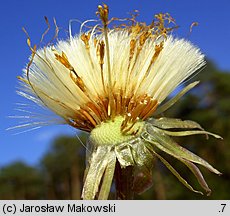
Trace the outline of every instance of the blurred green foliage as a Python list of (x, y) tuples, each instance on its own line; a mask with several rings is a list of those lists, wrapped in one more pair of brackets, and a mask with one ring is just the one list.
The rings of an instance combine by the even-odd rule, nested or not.
[(40, 197), (44, 197), (44, 181), (42, 177), (42, 174), (36, 169), (21, 162), (16, 162), (12, 164), (5, 167), (1, 169), (0, 178), (0, 198), (3, 199), (36, 199)]
[[(202, 80), (198, 87), (197, 87), (184, 97), (168, 111), (163, 114), (169, 117), (193, 120), (198, 122), (207, 130), (218, 134), (222, 136), (225, 140), (217, 140), (211, 137), (207, 140), (205, 136), (191, 136), (177, 139), (178, 143), (192, 151), (206, 160), (224, 174), (222, 176), (218, 176), (202, 168), (201, 169), (206, 180), (213, 192), (210, 197), (199, 195), (190, 191), (181, 184), (161, 163), (157, 161), (154, 168), (153, 180), (154, 184), (152, 188), (140, 195), (135, 196), (136, 199), (230, 199), (230, 132), (230, 73), (219, 71), (213, 63), (209, 62), (202, 72), (194, 80)], [(55, 140), (50, 149), (42, 159), (38, 167), (31, 167), (22, 162), (16, 162), (1, 168), (0, 175), (0, 199), (80, 199), (80, 195), (82, 187), (82, 181), (84, 176), (85, 160), (85, 149), (81, 144), (76, 137), (60, 137)], [(193, 174), (184, 166), (169, 156), (165, 155), (166, 159), (171, 162), (183, 177), (197, 189), (200, 189)], [(87, 138), (86, 134), (82, 133), (80, 138), (84, 144)], [(114, 198), (113, 188), (110, 198)]]

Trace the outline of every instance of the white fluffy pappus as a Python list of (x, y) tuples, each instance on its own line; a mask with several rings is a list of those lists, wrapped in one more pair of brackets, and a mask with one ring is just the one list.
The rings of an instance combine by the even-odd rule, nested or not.
[[(108, 67), (108, 56), (104, 54), (106, 44), (101, 45), (100, 41), (105, 41), (103, 33), (91, 35), (85, 32), (84, 35), (90, 35), (88, 41), (88, 48), (82, 39), (82, 35), (77, 36), (66, 41), (59, 41), (56, 45), (40, 49), (36, 53), (28, 72), (25, 68), (24, 74), (22, 79), (25, 93), (20, 92), (20, 94), (36, 103), (43, 104), (65, 120), (72, 123), (76, 120), (76, 116), (82, 115), (80, 110), (90, 103), (98, 109), (98, 105), (104, 104), (108, 119), (111, 114), (108, 107), (103, 101), (111, 99), (108, 94), (112, 92), (112, 96), (119, 95), (120, 101), (115, 97), (111, 98), (123, 108), (117, 108), (116, 115), (128, 115), (132, 114), (132, 110), (128, 110), (128, 104), (142, 97), (142, 101), (136, 102), (143, 103), (147, 106), (147, 100), (156, 101), (157, 106), (179, 85), (205, 64), (204, 57), (200, 50), (184, 39), (177, 39), (170, 36), (166, 38), (160, 38), (156, 39), (149, 37), (142, 46), (138, 45), (135, 46), (131, 57), (131, 41), (133, 37), (127, 29), (115, 30), (108, 33), (109, 51), (110, 73)], [(102, 121), (102, 117), (95, 118), (99, 115), (93, 108), (89, 114), (92, 118), (91, 122), (98, 124)], [(162, 47), (159, 52), (156, 47), (161, 45)], [(151, 112), (146, 116), (141, 116), (145, 118), (153, 114)], [(121, 103), (126, 99), (130, 101), (126, 103)], [(81, 85), (75, 81), (79, 78)], [(152, 61), (157, 51), (157, 57)], [(92, 130), (86, 126), (86, 130)], [(149, 106), (149, 111), (152, 107), (153, 106)]]

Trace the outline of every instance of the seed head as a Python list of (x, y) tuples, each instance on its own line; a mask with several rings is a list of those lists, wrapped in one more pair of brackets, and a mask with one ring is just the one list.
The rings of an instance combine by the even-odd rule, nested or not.
[[(210, 134), (218, 138), (219, 136), (204, 131), (199, 124), (191, 121), (183, 121), (176, 119), (159, 118), (159, 115), (171, 106), (190, 89), (199, 82), (192, 83), (186, 87), (175, 97), (162, 105), (162, 103), (169, 95), (173, 91), (205, 64), (204, 56), (199, 49), (186, 40), (174, 38), (170, 33), (176, 28), (175, 22), (169, 14), (157, 14), (152, 22), (148, 25), (143, 22), (137, 22), (134, 16), (124, 19), (122, 24), (110, 28), (111, 23), (122, 20), (115, 18), (109, 19), (109, 10), (107, 5), (98, 6), (97, 14), (101, 21), (102, 25), (95, 25), (87, 31), (75, 36), (70, 35), (68, 40), (59, 41), (56, 45), (49, 45), (39, 49), (36, 46), (32, 47), (29, 36), (27, 41), (32, 53), (29, 63), (22, 77), (19, 77), (24, 89), (18, 93), (44, 107), (49, 109), (62, 118), (63, 121), (77, 129), (90, 132), (89, 143), (93, 147), (91, 152), (82, 195), (84, 199), (94, 199), (96, 195), (100, 199), (107, 199), (112, 181), (116, 162), (120, 163), (121, 167), (133, 166), (136, 170), (136, 178), (140, 178), (140, 171), (143, 167), (147, 167), (148, 179), (151, 175), (152, 167), (149, 163), (153, 161), (154, 157), (159, 158), (186, 187), (196, 192), (159, 153), (156, 149), (163, 151), (183, 162), (194, 174), (206, 192), (211, 193), (199, 170), (193, 163), (200, 164), (217, 174), (221, 174), (205, 161), (187, 150), (177, 145), (170, 137), (175, 136), (183, 136), (197, 134)], [(147, 185), (143, 184), (137, 191), (142, 193), (149, 185), (149, 180)], [(181, 131), (170, 131), (174, 128)]]

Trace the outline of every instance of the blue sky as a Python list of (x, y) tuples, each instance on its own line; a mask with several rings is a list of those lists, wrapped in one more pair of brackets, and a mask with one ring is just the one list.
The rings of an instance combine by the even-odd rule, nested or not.
[[(189, 27), (192, 22), (197, 21), (200, 25), (194, 28), (192, 33), (189, 38), (193, 43), (200, 47), (207, 57), (213, 60), (219, 68), (226, 71), (230, 71), (230, 26), (229, 22), (230, 18), (230, 0), (142, 0), (106, 0), (102, 1), (92, 0), (61, 0), (41, 0), (37, 1), (25, 0), (10, 0), (1, 2), (0, 11), (0, 28), (1, 32), (0, 37), (1, 45), (0, 58), (1, 68), (0, 66), (1, 80), (0, 91), (2, 103), (0, 110), (0, 166), (10, 163), (17, 160), (22, 160), (33, 165), (37, 164), (42, 155), (49, 149), (50, 143), (56, 136), (63, 134), (75, 135), (76, 131), (70, 127), (64, 126), (51, 126), (18, 135), (13, 135), (14, 131), (5, 131), (6, 128), (17, 124), (17, 120), (7, 118), (7, 116), (15, 114), (16, 103), (19, 102), (25, 103), (25, 99), (22, 98), (15, 93), (17, 82), (16, 76), (21, 74), (22, 68), (26, 65), (28, 57), (30, 53), (26, 44), (26, 37), (20, 28), (25, 27), (29, 33), (32, 41), (38, 42), (42, 33), (46, 27), (43, 16), (47, 16), (51, 21), (54, 16), (58, 24), (62, 29), (61, 37), (65, 37), (68, 25), (70, 19), (77, 19), (83, 21), (87, 19), (95, 18), (95, 12), (98, 4), (102, 2), (107, 3), (110, 7), (110, 16), (123, 17), (127, 17), (127, 13), (135, 9), (139, 10), (141, 14), (140, 19), (149, 23), (155, 13), (164, 12), (169, 12), (175, 19), (180, 28), (175, 34), (180, 37), (186, 37), (189, 31)], [(73, 25), (74, 32), (78, 32), (79, 25)]]

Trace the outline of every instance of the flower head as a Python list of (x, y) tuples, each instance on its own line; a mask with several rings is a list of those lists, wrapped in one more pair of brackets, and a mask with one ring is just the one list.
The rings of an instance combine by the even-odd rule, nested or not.
[[(163, 151), (183, 162), (195, 175), (203, 188), (209, 193), (210, 191), (199, 170), (193, 163), (201, 164), (216, 174), (221, 174), (205, 161), (192, 153), (176, 144), (170, 137), (197, 134), (210, 134), (202, 129), (200, 125), (191, 121), (183, 121), (178, 119), (158, 118), (156, 117), (170, 107), (183, 95), (199, 82), (194, 82), (187, 86), (175, 97), (162, 105), (162, 103), (177, 86), (181, 84), (190, 77), (205, 64), (204, 56), (199, 49), (186, 40), (174, 38), (170, 33), (174, 28), (170, 26), (175, 21), (167, 14), (158, 14), (150, 25), (136, 21), (134, 16), (130, 19), (126, 19), (126, 23), (110, 28), (111, 22), (118, 19), (109, 20), (108, 15), (109, 10), (107, 5), (98, 6), (97, 14), (103, 24), (91, 27), (89, 31), (80, 34), (65, 41), (59, 41), (56, 45), (48, 46), (37, 50), (36, 46), (32, 47), (28, 37), (28, 43), (32, 52), (31, 59), (22, 77), (18, 78), (23, 82), (24, 90), (20, 94), (52, 111), (62, 118), (64, 122), (80, 130), (90, 132), (89, 143), (92, 147), (82, 195), (84, 199), (94, 199), (97, 193), (99, 199), (106, 199), (109, 193), (116, 162), (123, 168), (131, 165), (135, 170), (135, 180), (143, 183), (143, 187), (133, 187), (138, 192), (142, 192), (149, 186), (140, 175), (150, 178), (152, 170), (152, 161), (154, 157), (159, 158), (185, 186), (196, 192), (159, 153)], [(175, 127), (178, 131), (171, 131)], [(218, 135), (211, 134), (219, 139)]]

